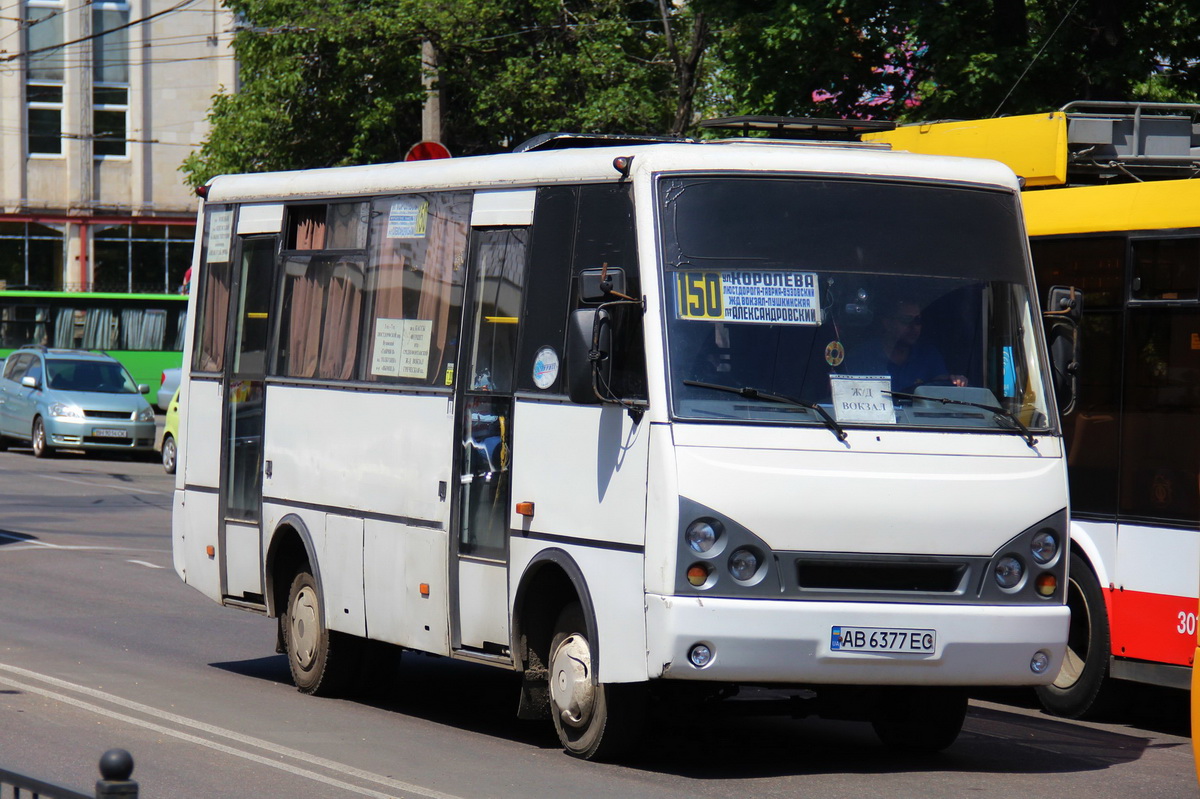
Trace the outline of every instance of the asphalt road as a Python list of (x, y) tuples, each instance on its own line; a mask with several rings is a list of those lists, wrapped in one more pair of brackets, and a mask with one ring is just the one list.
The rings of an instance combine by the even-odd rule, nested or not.
[(1024, 692), (980, 694), (958, 742), (937, 758), (911, 759), (882, 748), (867, 725), (816, 719), (698, 717), (658, 727), (637, 760), (623, 765), (586, 764), (563, 755), (548, 724), (517, 721), (514, 675), (436, 658), (406, 655), (393, 692), (351, 701), (303, 697), (291, 686), (284, 657), (274, 653), (274, 620), (220, 607), (178, 581), (171, 565), (169, 524), (172, 482), (155, 463), (66, 455), (43, 461), (18, 448), (0, 456), (0, 766), (89, 791), (97, 777), (96, 762), (106, 748), (123, 747), (134, 753), (136, 778), (145, 797), (429, 797), (438, 799), (535, 796), (683, 798), (838, 797), (975, 797), (1074, 796), (1152, 799), (1197, 796), (1183, 692), (1133, 691), (1128, 714), (1105, 723), (1062, 721), (1040, 713)]

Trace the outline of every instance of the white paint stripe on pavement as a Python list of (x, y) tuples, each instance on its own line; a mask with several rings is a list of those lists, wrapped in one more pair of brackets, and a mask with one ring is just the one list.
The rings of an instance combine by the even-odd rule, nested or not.
[[(462, 799), (459, 797), (351, 767), (340, 763), (175, 714), (114, 695), (0, 662), (0, 670), (45, 683), (143, 713), (161, 720), (225, 738), (269, 752), (409, 794), (430, 799)], [(1, 683), (124, 722), (183, 740), (349, 791), (378, 799), (395, 799), (396, 794), (387, 794), (332, 778), (309, 770), (265, 757), (214, 741), (111, 710), (70, 696), (20, 682), (8, 677), (0, 676)]]
[(159, 565), (140, 560), (128, 560), (127, 562), (131, 564), (140, 565), (150, 568), (155, 569), (162, 569), (166, 567)]

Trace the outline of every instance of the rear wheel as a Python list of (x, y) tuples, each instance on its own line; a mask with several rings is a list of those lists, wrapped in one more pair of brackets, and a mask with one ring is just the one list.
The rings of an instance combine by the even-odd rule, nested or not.
[(164, 437), (162, 444), (161, 457), (164, 470), (168, 474), (174, 474), (176, 470), (177, 450), (174, 438), (169, 434)]
[(293, 679), (297, 687), (302, 693), (326, 696), (338, 694), (346, 689), (357, 663), (356, 652), (358, 639), (329, 630), (325, 627), (322, 612), (323, 603), (314, 577), (309, 571), (300, 571), (294, 578), (290, 588), (285, 616), (281, 620), (284, 642)]
[(935, 753), (949, 747), (957, 738), (964, 722), (967, 709), (967, 696), (964, 690), (952, 688), (905, 687), (885, 690), (882, 694), (872, 723), (877, 736), (887, 747), (913, 752)]
[(567, 753), (580, 758), (601, 760), (614, 758), (626, 753), (637, 744), (645, 716), (646, 702), (645, 685), (641, 683), (621, 684), (597, 683), (591, 644), (581, 606), (576, 602), (563, 609), (558, 618), (550, 648), (549, 670), (551, 715), (560, 740)]
[(40, 416), (34, 419), (31, 435), (31, 443), (34, 456), (38, 458), (45, 458), (53, 455), (53, 449), (48, 443), (43, 421)]
[(1052, 684), (1036, 688), (1038, 697), (1047, 712), (1069, 718), (1078, 718), (1102, 707), (1114, 691), (1107, 677), (1111, 644), (1109, 622), (1102, 589), (1092, 569), (1082, 557), (1072, 554), (1070, 558), (1067, 592), (1067, 603), (1071, 613), (1066, 655), (1061, 669)]

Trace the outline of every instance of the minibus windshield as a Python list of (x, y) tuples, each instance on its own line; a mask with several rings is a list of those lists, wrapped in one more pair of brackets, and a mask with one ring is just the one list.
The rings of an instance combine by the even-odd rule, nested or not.
[(776, 176), (670, 176), (658, 180), (672, 414), (681, 419), (831, 426), (895, 426), (1006, 431), (1032, 439), (1031, 432), (1051, 426), (1016, 198), (1008, 192), (942, 184)]

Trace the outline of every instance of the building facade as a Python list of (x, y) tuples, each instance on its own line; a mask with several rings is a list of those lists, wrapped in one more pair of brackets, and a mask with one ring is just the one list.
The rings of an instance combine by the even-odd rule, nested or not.
[(214, 93), (236, 89), (237, 71), (232, 48), (233, 16), (216, 0), (17, 0), (0, 18), (0, 92), (0, 288), (139, 292), (178, 292), (192, 255), (197, 199), (177, 168), (207, 134), (207, 112)]

